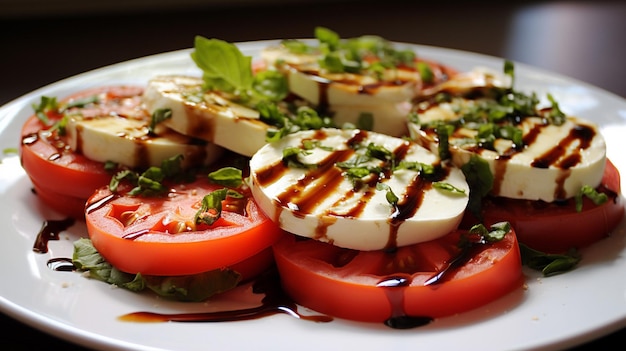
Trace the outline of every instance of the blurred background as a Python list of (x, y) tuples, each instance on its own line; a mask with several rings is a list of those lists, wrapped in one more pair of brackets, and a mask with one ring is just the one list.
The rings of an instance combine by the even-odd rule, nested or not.
[[(465, 1), (339, 0), (124, 0), (0, 0), (0, 106), (42, 86), (89, 70), (143, 56), (192, 47), (195, 34), (235, 42), (269, 39), (312, 37), (314, 26), (324, 26), (334, 30), (342, 37), (376, 34), (395, 41), (451, 48), (501, 57), (528, 64), (592, 84), (622, 97), (626, 97), (626, 1), (532, 1), (510, 0), (496, 5)], [(38, 348), (71, 350), (80, 348), (39, 332), (3, 315), (0, 320), (0, 330), (3, 345), (16, 345), (12, 350), (24, 350)], [(626, 332), (622, 331), (582, 346), (579, 350), (600, 348), (626, 340)]]
[(343, 37), (376, 34), (391, 40), (452, 48), (502, 57), (533, 65), (596, 85), (622, 97), (626, 96), (626, 71), (622, 68), (626, 59), (626, 2), (588, 1), (522, 1), (510, 0), (494, 6), (479, 2), (450, 0), (442, 2), (388, 0), (380, 1), (356, 0), (153, 0), (109, 0), (105, 1), (65, 0), (0, 0), (0, 77), (5, 84), (0, 85), (0, 105), (43, 85), (95, 68), (147, 55), (191, 47), (196, 34), (231, 41), (311, 37), (315, 26), (320, 25), (333, 29)]

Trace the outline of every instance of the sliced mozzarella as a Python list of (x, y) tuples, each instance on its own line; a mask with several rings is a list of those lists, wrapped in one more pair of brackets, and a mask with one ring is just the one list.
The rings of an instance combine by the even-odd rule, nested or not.
[[(462, 217), (468, 201), (469, 189), (462, 172), (456, 167), (448, 168), (444, 166), (445, 172), (441, 180), (465, 192), (457, 194), (435, 189), (432, 182), (422, 179), (416, 170), (402, 169), (391, 171), (389, 165), (378, 159), (367, 160), (366, 165), (381, 167), (380, 173), (372, 173), (356, 183), (345, 175), (344, 170), (337, 166), (337, 162), (351, 161), (363, 154), (369, 144), (389, 150), (394, 156), (395, 162), (406, 161), (434, 165), (439, 163), (438, 157), (427, 149), (406, 140), (377, 133), (358, 130), (324, 129), (316, 131), (303, 131), (288, 135), (280, 140), (266, 145), (253, 156), (250, 162), (250, 184), (252, 192), (259, 206), (285, 230), (306, 237), (357, 250), (375, 250), (408, 245), (441, 237), (457, 227)], [(298, 148), (311, 144), (316, 146), (298, 155), (298, 161), (315, 166), (306, 168), (288, 166), (283, 160), (283, 150), (290, 148)], [(377, 181), (386, 184), (399, 200), (396, 208), (387, 199), (387, 190), (376, 190)]]
[(387, 70), (384, 79), (380, 80), (372, 76), (349, 73), (325, 73), (316, 64), (303, 66), (287, 65), (288, 82), (290, 91), (315, 105), (364, 105), (393, 104), (410, 100), (419, 93), (421, 85), (420, 73), (415, 70), (401, 69)]
[(143, 96), (143, 101), (147, 109), (151, 112), (161, 109), (170, 109), (172, 113), (171, 118), (165, 120), (163, 124), (183, 134), (209, 141), (225, 148), (246, 156), (252, 156), (265, 142), (266, 134), (270, 126), (259, 119), (259, 112), (242, 105), (234, 103), (216, 93), (210, 92), (204, 92), (202, 88), (203, 82), (201, 78), (185, 76), (159, 76), (150, 81)]
[(341, 125), (346, 122), (355, 124), (362, 112), (370, 113), (374, 118), (372, 131), (397, 136), (406, 134), (406, 117), (410, 109), (406, 106), (410, 100), (418, 94), (422, 86), (421, 76), (417, 70), (406, 68), (388, 69), (383, 72), (382, 77), (364, 74), (344, 73), (330, 73), (320, 68), (319, 60), (322, 56), (315, 54), (295, 54), (290, 52), (283, 46), (267, 47), (262, 52), (262, 57), (266, 64), (276, 67), (287, 75), (290, 91), (314, 105), (327, 109), (331, 112), (337, 125)]
[(85, 117), (81, 115), (71, 115), (67, 122), (66, 129), (71, 149), (81, 153), (86, 157), (95, 161), (104, 162), (110, 161), (134, 168), (139, 167), (160, 166), (162, 161), (180, 154), (184, 156), (182, 162), (184, 167), (202, 164), (208, 164), (216, 160), (222, 153), (222, 149), (214, 144), (182, 135), (171, 130), (163, 129), (159, 136), (155, 136), (149, 133), (149, 122), (147, 118), (138, 119), (116, 115), (112, 115)]
[[(493, 150), (482, 148), (472, 141), (477, 131), (464, 127), (457, 129), (449, 139), (453, 163), (460, 167), (469, 161), (472, 155), (478, 155), (487, 162), (494, 177), (493, 195), (517, 199), (540, 200), (550, 202), (575, 196), (585, 184), (596, 188), (601, 182), (606, 160), (606, 147), (605, 142), (596, 125), (588, 121), (573, 117), (567, 117), (565, 123), (561, 125), (548, 124), (540, 117), (529, 117), (523, 119), (517, 127), (522, 129), (526, 145), (520, 150), (515, 150), (510, 140), (496, 139)], [(460, 106), (468, 107), (478, 101), (457, 98), (451, 103), (441, 103), (419, 112), (419, 120), (423, 124), (439, 120), (457, 120)], [(438, 143), (437, 137), (432, 130), (421, 129), (419, 125), (408, 123), (411, 137), (436, 152)]]
[(380, 77), (372, 75), (349, 73), (331, 73), (322, 69), (319, 64), (320, 55), (314, 54), (293, 54), (282, 46), (264, 48), (261, 55), (266, 64), (277, 67), (288, 75), (288, 84), (292, 92), (315, 105), (364, 105), (393, 104), (409, 100), (418, 94), (422, 85), (421, 77), (417, 69), (401, 68), (386, 69)]
[(466, 93), (474, 91), (478, 88), (510, 88), (512, 84), (511, 77), (500, 72), (498, 72), (486, 67), (477, 67), (470, 71), (457, 74), (453, 76), (448, 80), (423, 90), (421, 94), (423, 96), (430, 96), (442, 92), (446, 92), (456, 96), (462, 96)]
[(372, 125), (369, 129), (372, 131), (396, 137), (404, 136), (408, 134), (407, 125), (407, 116), (411, 111), (412, 105), (408, 102), (402, 102), (394, 104), (385, 104), (365, 106), (341, 105), (335, 105), (329, 106), (329, 110), (336, 125), (340, 127), (350, 124), (361, 128), (361, 118), (371, 119)]

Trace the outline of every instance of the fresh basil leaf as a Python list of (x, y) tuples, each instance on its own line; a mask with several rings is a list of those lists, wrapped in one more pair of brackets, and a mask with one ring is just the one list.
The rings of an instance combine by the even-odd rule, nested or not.
[(225, 167), (218, 170), (212, 172), (208, 174), (208, 177), (211, 182), (221, 185), (226, 186), (233, 188), (237, 188), (242, 185), (243, 181), (242, 174), (242, 170), (234, 167)]
[(131, 274), (120, 271), (105, 260), (95, 248), (90, 239), (82, 238), (74, 242), (74, 251), (72, 261), (75, 267), (80, 271), (89, 272), (89, 277), (113, 285), (135, 292), (141, 292), (147, 288), (160, 296), (170, 299), (187, 302), (201, 302), (216, 294), (229, 290), (237, 286), (241, 279), (241, 274), (229, 269), (218, 269), (198, 274), (179, 276), (154, 276), (138, 274)]
[(230, 269), (218, 269), (194, 275), (164, 277), (158, 276), (144, 276), (145, 286), (160, 296), (167, 298), (185, 302), (201, 302), (216, 294), (227, 291), (237, 286), (241, 278), (240, 274)]
[(482, 198), (489, 194), (493, 186), (494, 178), (487, 161), (476, 155), (472, 155), (469, 161), (461, 167), (470, 188), (470, 192), (468, 204), (468, 208), (478, 219), (482, 218), (481, 210)]
[(250, 56), (244, 56), (236, 45), (217, 39), (208, 39), (201, 36), (195, 36), (194, 49), (190, 56), (196, 64), (203, 72), (203, 78), (207, 89), (216, 89), (242, 94), (246, 94), (252, 88), (253, 80), (253, 76)]
[(519, 244), (522, 260), (522, 264), (534, 270), (540, 271), (545, 276), (551, 276), (569, 271), (575, 268), (582, 258), (580, 254), (574, 249), (570, 250), (567, 254), (549, 254), (531, 248), (521, 243)]

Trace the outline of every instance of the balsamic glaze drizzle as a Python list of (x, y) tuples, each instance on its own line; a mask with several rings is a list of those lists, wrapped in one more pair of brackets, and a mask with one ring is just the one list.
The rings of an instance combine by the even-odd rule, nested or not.
[[(257, 319), (276, 314), (286, 314), (299, 319), (317, 322), (331, 322), (334, 317), (322, 314), (312, 315), (303, 315), (298, 310), (298, 306), (285, 292), (282, 288), (276, 266), (254, 279), (252, 293), (257, 294), (265, 294), (260, 306), (249, 308), (219, 311), (214, 312), (180, 313), (166, 314), (142, 311), (126, 314), (119, 317), (121, 321), (138, 322), (219, 322)], [(410, 285), (412, 280), (412, 274), (403, 273), (385, 277), (376, 286), (384, 290), (392, 309), (389, 318), (382, 323), (386, 326), (395, 329), (409, 329), (426, 325), (432, 322), (434, 318), (427, 316), (415, 316), (407, 315), (404, 311), (404, 289)], [(426, 286), (441, 283), (457, 269), (479, 252), (484, 241), (475, 241), (455, 254), (441, 271), (436, 273), (423, 284)], [(64, 220), (45, 220), (37, 239), (33, 250), (40, 253), (47, 252), (47, 240), (58, 240), (58, 233), (66, 229), (74, 223), (73, 219), (69, 218)], [(54, 271), (71, 272), (76, 270), (71, 258), (52, 258), (47, 261), (47, 266)]]
[(67, 218), (62, 220), (45, 220), (36, 238), (35, 242), (33, 246), (33, 251), (40, 253), (48, 253), (48, 242), (51, 240), (59, 240), (59, 235), (62, 231), (67, 229), (74, 224), (75, 220), (71, 218)]

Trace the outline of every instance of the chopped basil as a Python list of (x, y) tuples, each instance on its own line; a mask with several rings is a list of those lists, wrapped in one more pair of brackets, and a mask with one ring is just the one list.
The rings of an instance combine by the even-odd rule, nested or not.
[(548, 118), (551, 124), (556, 125), (562, 125), (565, 121), (566, 117), (564, 113), (561, 111), (558, 103), (553, 97), (551, 94), (547, 94), (547, 97), (551, 104), (552, 105), (548, 115)]
[(382, 172), (382, 168), (378, 166), (367, 165), (372, 159), (372, 157), (368, 155), (358, 154), (357, 156), (350, 159), (346, 161), (340, 162), (335, 163), (335, 166), (340, 168), (344, 170), (344, 175), (353, 180), (361, 179), (370, 175), (371, 174), (377, 174)]
[(171, 179), (178, 182), (187, 181), (191, 180), (192, 175), (185, 173), (181, 167), (183, 155), (177, 155), (167, 159), (163, 160), (160, 167), (153, 166), (140, 173), (133, 170), (122, 170), (116, 173), (112, 178), (109, 184), (109, 188), (112, 192), (116, 192), (121, 181), (125, 180), (135, 187), (126, 194), (132, 196), (158, 196), (166, 193), (169, 189), (161, 183), (166, 179)]
[(502, 240), (506, 234), (510, 233), (511, 227), (509, 222), (497, 222), (499, 223), (492, 224), (488, 230), (484, 224), (477, 224), (472, 226), (469, 231), (471, 234), (475, 234), (480, 235), (485, 242), (496, 242)]
[(505, 74), (511, 77), (512, 84), (510, 85), (512, 86), (514, 85), (515, 77), (514, 64), (513, 62), (509, 60), (505, 60), (504, 63), (503, 70)]
[(439, 156), (442, 160), (446, 160), (451, 158), (451, 153), (449, 149), (449, 137), (452, 133), (455, 127), (441, 123), (434, 129), (437, 134), (438, 142), (438, 152)]
[(420, 74), (422, 80), (427, 83), (431, 83), (434, 79), (434, 75), (432, 70), (429, 65), (425, 62), (418, 62), (417, 67), (418, 70)]
[(96, 103), (100, 100), (99, 99), (97, 95), (93, 95), (91, 96), (85, 97), (80, 99), (76, 99), (64, 105), (62, 111), (72, 108), (78, 107), (79, 108), (85, 107), (91, 104)]
[(228, 190), (226, 187), (222, 189), (213, 191), (203, 197), (200, 208), (197, 212), (194, 217), (194, 223), (199, 224), (204, 224), (211, 225), (220, 218), (222, 209), (222, 201), (226, 199), (227, 194)]
[(373, 170), (369, 168), (365, 167), (351, 167), (345, 169), (345, 174), (348, 178), (361, 179), (373, 173)]
[(294, 113), (281, 110), (276, 103), (265, 101), (261, 101), (256, 105), (256, 109), (260, 112), (260, 120), (277, 128), (275, 129), (269, 129), (266, 135), (266, 141), (270, 142), (278, 140), (288, 134), (303, 130), (317, 130), (326, 127), (335, 127), (334, 123), (330, 117), (326, 117), (320, 116), (316, 110), (308, 106), (301, 106), (296, 109)]
[(234, 167), (225, 167), (218, 170), (212, 172), (208, 174), (208, 179), (214, 183), (232, 188), (237, 188), (241, 186), (243, 182), (242, 174), (242, 170)]
[(387, 161), (392, 159), (393, 157), (393, 153), (389, 150), (387, 149), (383, 146), (372, 143), (369, 143), (366, 148), (366, 155), (370, 157), (384, 161)]
[(50, 123), (47, 113), (52, 111), (53, 112), (58, 111), (59, 107), (56, 97), (41, 96), (39, 104), (32, 104), (32, 107), (37, 117), (40, 121), (46, 125), (49, 125)]
[(299, 40), (291, 39), (286, 39), (281, 41), (281, 45), (282, 45), (288, 49), (291, 53), (298, 54), (308, 54), (312, 53), (316, 50), (315, 49), (303, 42)]
[[(291, 52), (298, 54), (311, 54), (316, 53), (321, 55), (319, 62), (321, 68), (333, 73), (353, 73), (369, 75), (378, 79), (383, 79), (384, 70), (392, 69), (402, 66), (412, 67), (418, 69), (415, 63), (416, 53), (411, 49), (395, 49), (394, 44), (378, 36), (368, 35), (353, 38), (343, 39), (336, 32), (324, 27), (316, 27), (315, 36), (318, 41), (317, 47), (294, 39), (282, 40), (282, 45)], [(428, 72), (422, 67), (422, 73), (428, 80)], [(369, 57), (376, 57), (375, 61), (365, 59)]]
[(149, 127), (149, 132), (150, 134), (154, 134), (156, 126), (160, 123), (168, 119), (172, 118), (172, 110), (168, 108), (162, 108), (156, 110), (152, 113), (150, 122)]
[(203, 197), (200, 208), (196, 213), (194, 217), (194, 224), (202, 224), (211, 225), (221, 217), (222, 209), (222, 201), (228, 197), (239, 198), (243, 198), (242, 194), (234, 190), (226, 188), (222, 188), (211, 192)]
[[(90, 104), (98, 102), (98, 96), (94, 95), (83, 98), (74, 100), (64, 104), (58, 103), (56, 97), (41, 96), (39, 104), (32, 104), (32, 106), (38, 119), (46, 126), (50, 127), (50, 131), (56, 130), (59, 135), (65, 135), (66, 131), (66, 126), (69, 118), (66, 112), (68, 109), (76, 107), (84, 107)], [(58, 121), (51, 125), (48, 114), (55, 113), (60, 117)]]
[(341, 58), (335, 53), (329, 53), (322, 58), (319, 62), (320, 66), (326, 70), (331, 73), (340, 73), (348, 71)]
[(432, 184), (435, 189), (441, 190), (447, 192), (451, 194), (465, 194), (465, 190), (463, 189), (458, 188), (449, 183), (445, 182), (433, 182)]
[(158, 167), (150, 167), (137, 177), (137, 182), (136, 187), (131, 190), (128, 194), (132, 196), (138, 195), (147, 196), (152, 196), (161, 194), (166, 192), (168, 188), (164, 186), (161, 182), (166, 178), (162, 169)]
[(591, 199), (594, 204), (599, 205), (604, 203), (608, 200), (608, 196), (604, 193), (599, 192), (591, 186), (584, 185), (581, 189), (575, 196), (575, 204), (577, 212), (581, 212), (583, 205), (583, 196), (587, 197), (587, 198)]
[(429, 176), (435, 174), (436, 172), (435, 166), (428, 164), (420, 162), (414, 161), (408, 161), (402, 160), (395, 166), (394, 170), (405, 169), (418, 171), (423, 176)]
[(284, 149), (283, 152), (282, 162), (289, 167), (310, 169), (318, 167), (316, 166), (318, 165), (309, 163), (305, 163), (300, 160), (299, 155), (308, 155), (312, 153), (309, 150), (298, 147), (290, 147)]
[(408, 116), (407, 119), (408, 117), (409, 122), (415, 124), (420, 125), (420, 118), (418, 113), (414, 111), (411, 111)]
[(469, 161), (461, 167), (461, 169), (465, 176), (470, 189), (468, 208), (478, 219), (482, 219), (481, 208), (482, 198), (489, 194), (493, 186), (494, 177), (487, 162), (479, 156), (472, 155)]
[(395, 207), (398, 203), (399, 199), (393, 192), (390, 186), (384, 183), (378, 182), (376, 185), (376, 190), (381, 191), (386, 191), (386, 198), (389, 203), (390, 204)]
[(116, 170), (118, 167), (118, 163), (111, 161), (106, 161), (104, 164), (104, 169), (109, 172)]

